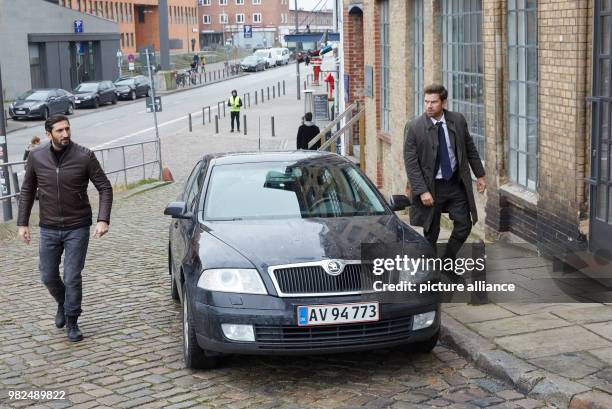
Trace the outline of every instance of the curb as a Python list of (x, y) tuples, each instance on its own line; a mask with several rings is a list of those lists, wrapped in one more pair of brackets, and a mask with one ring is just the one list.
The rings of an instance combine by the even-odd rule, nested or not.
[(467, 357), (479, 367), (492, 375), (509, 382), (521, 392), (534, 399), (543, 400), (560, 408), (579, 409), (604, 409), (612, 407), (612, 396), (592, 389), (582, 384), (571, 381), (563, 377), (540, 369), (511, 354), (496, 348), (495, 344), (471, 330), (447, 314), (443, 312), (440, 339), (457, 350), (461, 354)]
[(158, 182), (154, 182), (136, 187), (127, 191), (126, 190), (126, 195), (121, 197), (122, 200), (128, 199), (139, 194), (152, 190), (165, 186), (174, 182), (168, 181), (162, 181)]
[(243, 72), (234, 76), (220, 79), (218, 80), (207, 82), (193, 86), (187, 87), (178, 88), (168, 91), (156, 91), (156, 95), (160, 96), (169, 95), (185, 91), (190, 90), (201, 88), (209, 85), (213, 85), (219, 83), (234, 79), (249, 75), (249, 74)]

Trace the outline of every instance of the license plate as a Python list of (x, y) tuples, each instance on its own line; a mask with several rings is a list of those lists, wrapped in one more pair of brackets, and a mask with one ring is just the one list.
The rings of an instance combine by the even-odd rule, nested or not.
[(76, 105), (77, 104), (81, 103), (81, 101), (79, 100), (75, 100)]
[(361, 303), (341, 304), (302, 306), (297, 306), (298, 326), (305, 326), (326, 325), (346, 323), (354, 323), (375, 321), (379, 321), (379, 305), (376, 301), (372, 303)]
[(15, 113), (18, 114), (25, 114), (25, 111), (23, 110), (16, 110)]

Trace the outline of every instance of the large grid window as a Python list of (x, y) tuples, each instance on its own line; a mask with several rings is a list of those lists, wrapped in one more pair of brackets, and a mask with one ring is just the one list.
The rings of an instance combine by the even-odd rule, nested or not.
[(413, 117), (421, 115), (424, 111), (424, 19), (423, 14), (424, 0), (414, 0), (412, 3), (412, 39), (413, 61), (412, 67), (413, 89)]
[(536, 0), (508, 0), (508, 7), (508, 104), (508, 176), (513, 182), (535, 191), (537, 186), (538, 156), (538, 102), (537, 21)]
[(484, 96), (483, 77), (482, 7), (481, 0), (442, 0), (442, 18), (443, 40), (442, 53), (443, 81), (449, 93), (448, 108), (461, 113), (465, 116), (469, 129), (481, 158), (484, 160)]
[(381, 31), (380, 35), (381, 39), (381, 114), (382, 112), (381, 130), (386, 132), (390, 131), (390, 46), (390, 25), (389, 4), (389, 0), (381, 0), (380, 5)]

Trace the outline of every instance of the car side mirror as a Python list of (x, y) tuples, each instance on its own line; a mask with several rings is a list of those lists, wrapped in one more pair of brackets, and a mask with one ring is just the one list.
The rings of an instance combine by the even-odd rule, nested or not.
[(391, 195), (389, 202), (390, 206), (393, 211), (397, 211), (402, 210), (410, 206), (411, 203), (409, 198), (404, 195)]
[(193, 213), (186, 211), (186, 202), (172, 202), (164, 209), (164, 215), (168, 215), (173, 218), (184, 219), (192, 219)]

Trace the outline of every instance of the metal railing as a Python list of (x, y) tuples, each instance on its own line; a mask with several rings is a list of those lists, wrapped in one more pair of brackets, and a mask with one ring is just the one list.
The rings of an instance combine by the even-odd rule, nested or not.
[[(126, 186), (130, 183), (149, 178), (162, 177), (158, 174), (160, 168), (158, 150), (159, 148), (157, 140), (146, 141), (92, 150), (98, 159), (105, 173), (115, 187), (123, 184)], [(0, 165), (5, 171), (5, 175), (11, 178), (7, 183), (12, 183), (11, 194), (7, 195), (0, 191), (0, 202), (7, 200), (12, 202), (12, 198), (17, 198), (20, 194), (19, 174), (17, 170), (23, 171), (21, 168), (25, 166), (26, 161), (17, 161), (15, 162), (10, 162)], [(3, 215), (3, 220), (8, 221), (12, 219), (12, 213)], [(124, 183), (118, 183), (119, 179)]]

